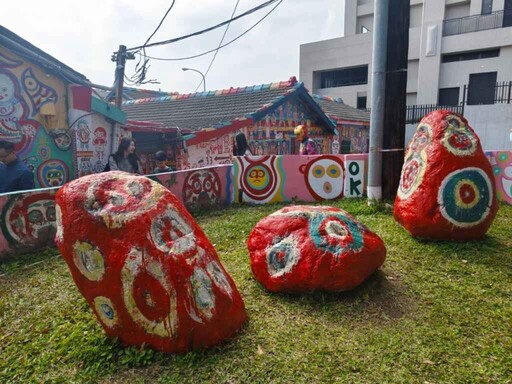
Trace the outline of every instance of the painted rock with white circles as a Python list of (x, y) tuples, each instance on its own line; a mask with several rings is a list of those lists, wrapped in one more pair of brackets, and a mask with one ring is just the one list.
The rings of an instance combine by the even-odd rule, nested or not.
[(120, 172), (109, 172), (82, 177), (67, 184), (58, 191), (56, 198), (57, 227), (56, 242), (71, 271), (72, 277), (109, 337), (117, 337), (124, 345), (149, 346), (160, 351), (178, 353), (214, 345), (231, 336), (240, 328), (246, 317), (244, 304), (234, 283), (221, 264), (212, 245), (196, 222), (178, 199), (161, 185), (147, 178)]
[(482, 238), (492, 223), (498, 208), (493, 170), (483, 151), (478, 137), (463, 116), (446, 110), (438, 110), (426, 115), (418, 125), (415, 133), (406, 150), (399, 186), (394, 206), (394, 215), (396, 220), (415, 237), (429, 239), (456, 240), (466, 240)]
[(252, 272), (257, 280), (269, 291), (294, 293), (309, 292), (317, 290), (334, 291), (345, 291), (355, 288), (383, 264), (386, 256), (386, 249), (382, 239), (345, 211), (337, 208), (318, 206), (288, 206), (262, 219), (251, 232), (247, 243), (250, 254)]

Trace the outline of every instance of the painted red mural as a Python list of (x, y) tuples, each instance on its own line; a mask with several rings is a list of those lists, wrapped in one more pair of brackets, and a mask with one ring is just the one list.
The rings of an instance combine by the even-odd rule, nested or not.
[(178, 199), (161, 185), (147, 178), (119, 172), (108, 172), (84, 177), (69, 183), (58, 191), (56, 199), (57, 232), (55, 240), (70, 269), (75, 282), (109, 337), (117, 337), (125, 345), (147, 345), (159, 351), (180, 352), (212, 346), (233, 335), (242, 325), (246, 317), (244, 304), (233, 281), (221, 265), (215, 250), (205, 234)]
[(343, 291), (355, 288), (384, 263), (386, 252), (383, 240), (348, 213), (338, 208), (309, 206), (288, 206), (262, 219), (251, 232), (247, 244), (250, 254), (252, 272), (257, 280), (268, 290), (274, 292), (308, 292), (316, 290)]
[(449, 111), (435, 111), (425, 116), (419, 124), (413, 137), (407, 148), (399, 187), (394, 208), (394, 216), (414, 237), (434, 239), (459, 240), (482, 238), (490, 226), (498, 209), (495, 184), (492, 168), (481, 147), (479, 139), (464, 117)]

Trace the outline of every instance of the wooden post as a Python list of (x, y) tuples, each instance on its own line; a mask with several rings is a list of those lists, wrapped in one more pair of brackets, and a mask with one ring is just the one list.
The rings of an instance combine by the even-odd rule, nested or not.
[[(405, 147), (406, 103), (407, 72), (408, 60), (410, 9), (410, 0), (391, 0), (388, 16), (387, 57), (386, 68), (386, 98), (385, 103), (383, 149), (397, 149)], [(382, 183), (382, 194), (384, 199), (394, 200), (398, 187), (404, 158), (404, 151), (383, 152)]]

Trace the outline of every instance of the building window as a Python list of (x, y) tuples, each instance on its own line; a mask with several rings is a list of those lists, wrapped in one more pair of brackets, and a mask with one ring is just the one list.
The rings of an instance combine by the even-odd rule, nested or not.
[(361, 34), (365, 34), (370, 32), (370, 30), (364, 26), (361, 26)]
[(494, 104), (495, 97), (495, 93), (497, 77), (497, 72), (488, 72), (486, 73), (470, 74), (469, 84), (468, 91), (468, 98), (467, 105)]
[(358, 96), (357, 99), (357, 109), (366, 109), (367, 101), (367, 96)]
[(482, 0), (482, 8), (481, 15), (493, 13), (492, 12), (492, 0)]
[(463, 52), (451, 54), (447, 54), (442, 56), (442, 62), (445, 63), (463, 61), (480, 59), (491, 58), (500, 56), (500, 49), (492, 49), (488, 50), (477, 51), (467, 52)]
[(439, 92), (438, 105), (443, 106), (457, 106), (459, 103), (459, 87), (455, 87), (453, 88), (444, 88), (439, 90)]
[(365, 66), (350, 68), (336, 70), (324, 72), (321, 73), (321, 88), (329, 88), (347, 86), (365, 84), (367, 84), (368, 80), (368, 67), (366, 64)]

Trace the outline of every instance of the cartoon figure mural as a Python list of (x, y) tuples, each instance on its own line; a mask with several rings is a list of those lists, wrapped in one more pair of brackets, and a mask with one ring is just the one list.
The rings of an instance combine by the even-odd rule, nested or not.
[(27, 114), (26, 109), (22, 103), (22, 99), (20, 95), (17, 80), (10, 72), (0, 70), (0, 140), (8, 140), (14, 143), (20, 143), (24, 137), (21, 128), (21, 124)]
[(43, 188), (60, 186), (66, 183), (69, 179), (69, 169), (67, 165), (61, 160), (57, 159), (51, 159), (47, 160), (40, 165), (37, 170), (37, 179), (39, 183)]
[(329, 155), (325, 155), (320, 158), (311, 161), (305, 165), (304, 164), (300, 166), (300, 172), (304, 174), (304, 179), (306, 187), (313, 197), (318, 200), (326, 200), (337, 199), (343, 197), (345, 172), (343, 162), (339, 157)]
[[(36, 187), (46, 187), (54, 185), (61, 185), (70, 180), (70, 172), (73, 168), (71, 147), (72, 141), (66, 126), (65, 103), (59, 95), (65, 94), (65, 83), (56, 77), (46, 77), (41, 69), (28, 62), (14, 58), (1, 46), (0, 51), (0, 140), (6, 140), (14, 143), (17, 154), (34, 172)], [(51, 103), (55, 106), (49, 109), (54, 123), (51, 127), (46, 125), (49, 120), (39, 112)]]
[(89, 143), (91, 131), (89, 127), (88, 123), (86, 119), (81, 119), (77, 122), (76, 135), (77, 143), (81, 144), (80, 145), (80, 150), (87, 150), (89, 147)]
[(183, 186), (183, 195), (182, 200), (186, 206), (194, 209), (219, 205), (221, 197), (221, 182), (217, 174), (214, 169), (202, 169), (188, 173)]
[(107, 133), (106, 129), (100, 126), (94, 130), (94, 137), (93, 142), (95, 149), (97, 158), (100, 160), (103, 160), (107, 138)]
[(276, 156), (264, 156), (262, 157), (239, 157), (234, 164), (235, 170), (235, 178), (238, 182), (235, 191), (235, 199), (242, 200), (243, 196), (244, 201), (260, 203), (265, 203), (277, 201), (282, 201), (283, 197), (282, 188), (285, 175), (281, 166), (282, 157)]

